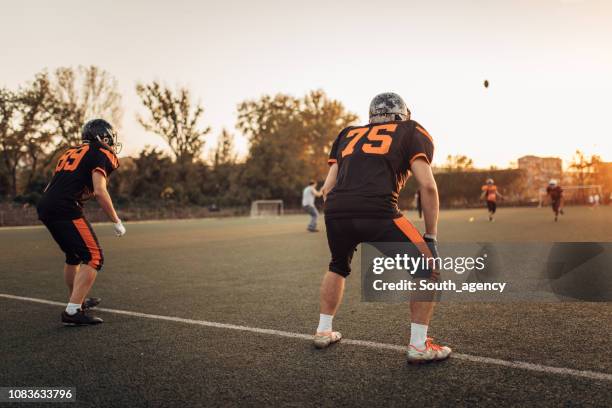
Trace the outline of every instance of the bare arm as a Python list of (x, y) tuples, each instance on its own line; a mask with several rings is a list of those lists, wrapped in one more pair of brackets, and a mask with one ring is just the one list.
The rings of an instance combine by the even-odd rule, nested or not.
[(93, 185), (94, 189), (94, 193), (97, 200), (101, 207), (113, 223), (119, 223), (120, 221), (115, 210), (110, 196), (107, 189), (107, 183), (106, 178), (103, 174), (98, 171), (94, 171), (92, 175)]
[(411, 164), (411, 170), (419, 186), (419, 190), (421, 195), (421, 203), (425, 220), (426, 234), (434, 238), (437, 234), (437, 227), (439, 211), (439, 200), (437, 186), (430, 166), (425, 160), (417, 159)]
[(333, 163), (329, 169), (328, 174), (324, 183), (321, 190), (323, 197), (325, 201), (328, 193), (335, 187), (337, 179), (338, 171), (338, 163)]

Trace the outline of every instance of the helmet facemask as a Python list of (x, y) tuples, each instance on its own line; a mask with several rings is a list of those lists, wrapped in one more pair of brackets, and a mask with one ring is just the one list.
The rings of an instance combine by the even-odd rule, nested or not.
[(118, 138), (117, 134), (114, 130), (108, 129), (104, 135), (96, 135), (97, 140), (109, 146), (113, 150), (115, 154), (119, 154), (122, 148), (122, 143), (118, 142)]

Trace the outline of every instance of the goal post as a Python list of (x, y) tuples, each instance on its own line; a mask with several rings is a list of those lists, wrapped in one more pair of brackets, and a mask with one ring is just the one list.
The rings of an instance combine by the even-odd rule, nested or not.
[(284, 207), (283, 200), (254, 200), (251, 204), (250, 216), (254, 218), (258, 217), (275, 216), (282, 216), (284, 213)]
[[(587, 203), (588, 196), (598, 194), (601, 200), (603, 199), (602, 190), (602, 185), (572, 185), (568, 186), (561, 186), (563, 190), (563, 198), (566, 203), (576, 203), (583, 204)], [(538, 207), (542, 207), (543, 203), (547, 196), (546, 188), (539, 188), (539, 202)]]

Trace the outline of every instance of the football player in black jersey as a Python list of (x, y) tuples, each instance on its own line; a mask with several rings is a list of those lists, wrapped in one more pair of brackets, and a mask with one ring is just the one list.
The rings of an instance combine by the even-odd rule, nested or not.
[[(415, 244), (426, 257), (437, 256), (436, 240), (439, 205), (437, 186), (430, 166), (434, 149), (432, 137), (420, 124), (410, 119), (410, 112), (400, 96), (393, 93), (383, 93), (375, 97), (370, 104), (369, 123), (363, 126), (350, 126), (341, 131), (333, 144), (329, 157), (330, 170), (322, 190), (325, 197), (325, 219), (328, 242), (332, 258), (321, 285), (320, 302), (320, 320), (314, 339), (315, 346), (322, 349), (341, 339), (341, 334), (332, 330), (332, 321), (343, 296), (345, 280), (351, 270), (350, 265), (356, 246), (363, 242), (409, 242)], [(410, 304), (411, 314), (411, 331), (408, 360), (415, 363), (447, 359), (451, 352), (450, 348), (434, 344), (431, 338), (427, 338), (427, 329), (433, 312), (434, 302), (413, 300)], [(401, 213), (398, 206), (399, 194), (411, 172), (414, 176), (419, 186), (425, 221), (426, 232), (423, 236)]]
[(52, 179), (45, 189), (43, 196), (37, 207), (39, 218), (47, 228), (65, 255), (64, 278), (69, 290), (69, 303), (60, 318), (65, 325), (88, 325), (102, 323), (102, 319), (89, 314), (85, 311), (95, 306), (101, 301), (96, 298), (86, 298), (104, 261), (103, 253), (95, 233), (83, 214), (83, 201), (95, 196), (100, 205), (114, 225), (116, 236), (123, 236), (126, 231), (114, 208), (111, 198), (107, 190), (107, 178), (120, 165), (116, 154), (120, 147), (116, 134), (109, 123), (101, 119), (94, 119), (85, 124), (82, 131), (82, 144), (67, 150), (59, 159)]
[(559, 214), (564, 215), (563, 206), (563, 190), (561, 186), (559, 186), (557, 180), (551, 179), (547, 187), (546, 191), (551, 200), (551, 205), (554, 215), (554, 221), (557, 222)]

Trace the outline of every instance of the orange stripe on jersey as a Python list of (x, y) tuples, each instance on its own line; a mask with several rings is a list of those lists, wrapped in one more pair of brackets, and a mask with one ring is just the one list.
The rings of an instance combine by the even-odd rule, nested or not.
[(105, 154), (107, 156), (111, 163), (113, 167), (113, 169), (117, 169), (119, 166), (118, 158), (112, 153), (105, 149), (101, 148), (99, 150)]
[(328, 165), (330, 165), (330, 166), (338, 162), (337, 161), (336, 159), (329, 159), (328, 161)]
[(77, 229), (85, 244), (89, 251), (91, 256), (91, 260), (86, 264), (95, 269), (99, 268), (102, 257), (101, 251), (96, 241), (87, 224), (83, 218), (72, 220)]
[(396, 225), (420, 251), (424, 255), (429, 258), (431, 258), (432, 254), (429, 248), (420, 233), (412, 224), (408, 219), (402, 216), (393, 220)]
[(93, 169), (92, 172), (98, 171), (104, 175), (104, 177), (107, 177), (107, 174), (105, 170), (104, 169), (100, 167), (97, 167)]
[(429, 139), (433, 144), (433, 139), (429, 133), (426, 130), (419, 126), (416, 126), (417, 131), (418, 130), (424, 135), (429, 138)]
[(420, 157), (423, 157), (428, 164), (430, 163), (428, 157), (427, 159), (427, 155), (424, 153), (416, 153), (410, 160), (410, 164), (411, 166), (413, 162)]

